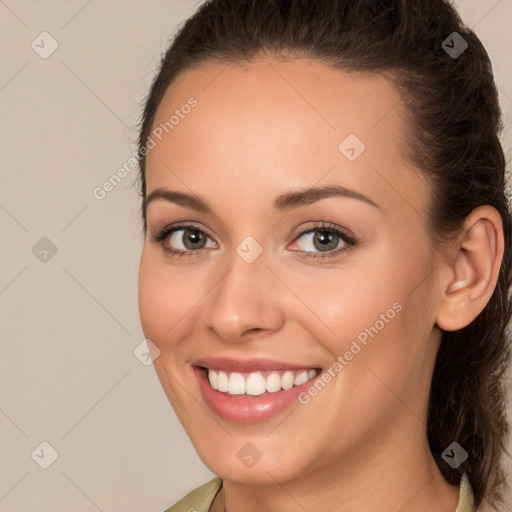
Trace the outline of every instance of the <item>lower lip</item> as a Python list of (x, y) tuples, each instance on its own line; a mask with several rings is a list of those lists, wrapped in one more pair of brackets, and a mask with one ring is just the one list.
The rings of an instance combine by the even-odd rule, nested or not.
[(300, 393), (311, 386), (313, 382), (320, 374), (301, 385), (295, 386), (288, 390), (283, 390), (259, 396), (231, 395), (213, 389), (209, 383), (204, 368), (194, 366), (193, 370), (198, 380), (199, 386), (205, 401), (212, 411), (222, 418), (229, 421), (239, 423), (254, 423), (264, 421), (282, 412), (293, 405), (294, 402), (298, 402), (298, 397)]

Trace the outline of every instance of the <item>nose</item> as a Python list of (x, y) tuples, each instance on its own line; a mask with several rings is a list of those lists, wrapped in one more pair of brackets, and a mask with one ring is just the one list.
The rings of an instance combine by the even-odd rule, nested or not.
[(252, 263), (245, 262), (234, 250), (223, 276), (208, 295), (202, 314), (203, 324), (208, 331), (225, 342), (237, 343), (277, 331), (282, 327), (285, 318), (281, 297), (283, 293), (283, 285), (268, 267), (264, 252)]

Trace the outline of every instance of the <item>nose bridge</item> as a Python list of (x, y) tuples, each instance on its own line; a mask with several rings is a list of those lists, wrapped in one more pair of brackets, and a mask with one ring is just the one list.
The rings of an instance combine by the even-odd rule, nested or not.
[(278, 329), (284, 313), (280, 309), (278, 296), (275, 292), (276, 283), (271, 282), (276, 279), (267, 267), (268, 262), (262, 246), (251, 237), (247, 237), (236, 248), (227, 263), (228, 267), (210, 295), (208, 305), (204, 310), (203, 321), (208, 330), (214, 330), (218, 336), (227, 341), (239, 341), (244, 332), (254, 329), (267, 330)]

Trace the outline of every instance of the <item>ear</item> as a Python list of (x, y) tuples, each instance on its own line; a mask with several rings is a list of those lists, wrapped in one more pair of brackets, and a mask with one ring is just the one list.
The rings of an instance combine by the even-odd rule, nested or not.
[(468, 325), (478, 316), (485, 307), (493, 294), (498, 278), (504, 251), (503, 223), (499, 213), (493, 206), (485, 205), (476, 208), (468, 215), (464, 223), (463, 229), (455, 244), (448, 261), (444, 261), (441, 276), (441, 296), (436, 317), (436, 323), (442, 330), (451, 331), (459, 330)]

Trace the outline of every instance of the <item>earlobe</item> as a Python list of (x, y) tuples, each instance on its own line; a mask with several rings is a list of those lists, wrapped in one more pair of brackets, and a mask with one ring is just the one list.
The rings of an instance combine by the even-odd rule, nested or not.
[(446, 278), (440, 282), (442, 295), (437, 312), (436, 323), (441, 329), (448, 331), (458, 330), (470, 324), (484, 309), (491, 297), (496, 285), (503, 256), (504, 246), (503, 227), (501, 217), (496, 209), (488, 205), (484, 205), (474, 209), (465, 221), (463, 229), (456, 246), (456, 254), (451, 263), (444, 263), (447, 267)]

